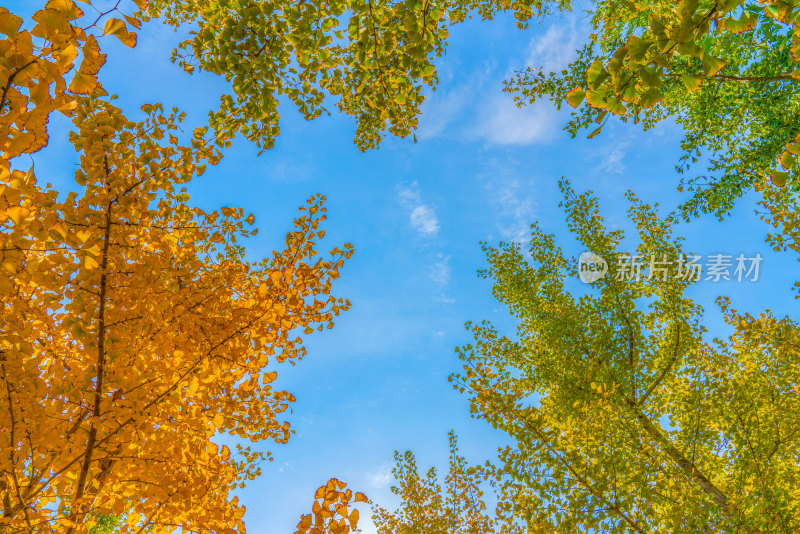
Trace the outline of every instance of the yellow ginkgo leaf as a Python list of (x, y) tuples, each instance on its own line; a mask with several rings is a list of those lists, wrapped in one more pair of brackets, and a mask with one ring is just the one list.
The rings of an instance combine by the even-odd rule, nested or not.
[(83, 73), (79, 71), (75, 73), (73, 78), (69, 86), (68, 90), (73, 93), (77, 94), (88, 95), (92, 93), (98, 85), (96, 76)]
[(88, 230), (80, 230), (75, 233), (75, 234), (77, 238), (82, 242), (80, 243), (85, 243), (91, 235), (91, 232)]
[(12, 220), (16, 226), (20, 225), (29, 215), (31, 213), (29, 209), (21, 206), (13, 206), (5, 210), (5, 214), (8, 218)]
[(128, 31), (124, 32), (119, 32), (114, 35), (126, 46), (130, 48), (135, 48), (137, 41), (137, 35), (133, 32)]
[(83, 58), (78, 72), (88, 75), (96, 75), (106, 60), (106, 55), (101, 53), (100, 52), (100, 48), (95, 37), (91, 35), (89, 35), (83, 47)]
[(16, 35), (19, 28), (22, 24), (22, 18), (9, 12), (5, 7), (0, 7), (0, 32), (10, 37), (12, 37)]
[(85, 255), (84, 258), (84, 265), (89, 269), (93, 269), (99, 266), (99, 264), (95, 258), (90, 255)]
[(198, 389), (200, 381), (199, 380), (197, 376), (193, 376), (191, 380), (190, 381), (187, 391), (188, 395), (192, 395), (196, 393)]
[(120, 19), (116, 18), (109, 18), (105, 23), (103, 33), (102, 35), (110, 35), (108, 34), (116, 35), (117, 33), (126, 31), (126, 27), (125, 22)]
[(216, 428), (221, 428), (224, 422), (224, 418), (222, 414), (218, 413), (214, 416), (213, 421), (213, 423)]

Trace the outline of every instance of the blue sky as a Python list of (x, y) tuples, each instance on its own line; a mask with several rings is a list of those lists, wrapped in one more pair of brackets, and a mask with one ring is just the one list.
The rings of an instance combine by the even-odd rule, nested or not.
[[(298, 209), (311, 194), (322, 193), (328, 198), (327, 245), (353, 242), (357, 254), (345, 266), (334, 291), (354, 304), (332, 330), (308, 338), (309, 357), (295, 367), (279, 368), (278, 383), (298, 398), (289, 417), (295, 432), (287, 446), (271, 446), (275, 461), (263, 467), (263, 475), (238, 494), (247, 507), (245, 519), (249, 533), (292, 533), (300, 515), (309, 511), (315, 489), (333, 475), (381, 503), (395, 503), (389, 492), (393, 450), (414, 450), (420, 467), (447, 465), (447, 431), (455, 429), (463, 451), (473, 462), (489, 458), (504, 439), (486, 424), (469, 418), (466, 399), (451, 388), (446, 377), (459, 368), (453, 348), (471, 341), (464, 321), (489, 319), (510, 334), (513, 324), (505, 310), (492, 298), (489, 283), (475, 275), (484, 264), (479, 242), (525, 241), (530, 223), (538, 220), (572, 254), (582, 253), (571, 239), (559, 207), (557, 180), (566, 176), (577, 190), (594, 189), (610, 228), (628, 228), (623, 193), (630, 188), (642, 199), (672, 209), (687, 197), (677, 193), (680, 128), (667, 122), (644, 134), (637, 125), (614, 124), (595, 139), (572, 139), (561, 129), (568, 115), (545, 103), (518, 110), (500, 85), (516, 69), (533, 64), (557, 70), (570, 59), (586, 20), (557, 15), (522, 32), (508, 16), (488, 23), (470, 22), (454, 28), (447, 55), (439, 63), (441, 86), (425, 102), (416, 144), (410, 139), (387, 139), (379, 149), (362, 154), (353, 143), (354, 125), (347, 117), (333, 116), (307, 122), (289, 104), (282, 107), (281, 133), (274, 148), (258, 157), (255, 145), (237, 140), (221, 162), (189, 186), (194, 202), (207, 209), (238, 205), (255, 215), (260, 234), (246, 243), (248, 258), (259, 259), (279, 247)], [(754, 212), (756, 197), (748, 196), (724, 224), (709, 217), (685, 225), (688, 248), (704, 253), (764, 255), (759, 282), (699, 283), (691, 292), (706, 308), (711, 334), (723, 332), (713, 298), (728, 294), (739, 309), (757, 313), (767, 306), (779, 314), (796, 314), (797, 304), (789, 290), (797, 271), (796, 258), (771, 252), (763, 240), (767, 227)], [(140, 104), (158, 102), (187, 110), (189, 127), (201, 124), (226, 86), (223, 79), (208, 75), (187, 76), (168, 60), (178, 35), (153, 22), (140, 32), (138, 48), (131, 51), (107, 37), (103, 45), (109, 59), (101, 74), (105, 90), (119, 95), (119, 104), (133, 119)], [(75, 153), (62, 134), (70, 125), (67, 119), (53, 119), (51, 145), (34, 157), (37, 176), (61, 189), (70, 189)], [(27, 14), (32, 7), (12, 0), (10, 10)]]

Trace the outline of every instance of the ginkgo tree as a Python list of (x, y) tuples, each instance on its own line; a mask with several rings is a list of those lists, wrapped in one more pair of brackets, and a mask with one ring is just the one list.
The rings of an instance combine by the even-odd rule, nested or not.
[[(415, 533), (438, 534), (484, 534), (492, 532), (499, 534), (524, 533), (526, 526), (523, 518), (514, 514), (513, 500), (519, 493), (518, 488), (506, 478), (495, 477), (493, 471), (469, 464), (464, 456), (460, 454), (455, 433), (449, 432), (450, 453), (447, 473), (442, 483), (435, 468), (430, 468), (425, 474), (420, 474), (414, 454), (410, 451), (395, 454), (396, 467), (392, 471), (395, 483), (390, 490), (401, 500), (399, 509), (392, 511), (378, 504), (372, 503), (373, 521), (379, 534), (410, 534)], [(489, 512), (488, 499), (495, 502), (494, 514)]]
[[(800, 326), (788, 317), (777, 318), (768, 311), (756, 317), (736, 311), (728, 298), (717, 300), (731, 334), (724, 339), (708, 337), (702, 307), (685, 295), (696, 277), (676, 275), (675, 268), (688, 253), (674, 231), (677, 215), (659, 216), (656, 208), (631, 197), (629, 215), (637, 230), (636, 250), (623, 250), (623, 231), (606, 229), (596, 200), (589, 193), (578, 195), (562, 182), (568, 225), (580, 246), (608, 262), (608, 273), (580, 291), (566, 278), (578, 279), (578, 259), (564, 254), (553, 236), (534, 224), (527, 256), (517, 243), (485, 248), (489, 265), (482, 275), (494, 281), (494, 294), (518, 321), (516, 337), (504, 335), (488, 322), (468, 325), (476, 341), (457, 350), (464, 370), (452, 377), (455, 387), (468, 395), (472, 413), (507, 433), (515, 444), (503, 450), (495, 474), (518, 485), (515, 498), (508, 501), (517, 516), (525, 518), (533, 532), (750, 532), (793, 533), (800, 528)], [(634, 253), (645, 259), (641, 277), (628, 277), (618, 257)], [(673, 265), (668, 271), (655, 267)]]
[[(112, 7), (87, 15), (71, 0), (50, 0), (32, 16), (33, 28), (24, 30), (22, 18), (0, 7), (0, 134), (0, 325), (0, 388), (3, 397), (0, 475), (0, 531), (72, 532), (206, 530), (241, 532), (243, 509), (229, 493), (259, 472), (258, 464), (270, 455), (237, 444), (235, 453), (211, 439), (221, 431), (242, 440), (285, 442), (291, 430), (279, 419), (294, 397), (272, 388), (276, 374), (269, 362), (297, 361), (305, 353), (298, 333), (333, 325), (331, 320), (349, 304), (327, 295), (350, 248), (334, 249), (329, 260), (312, 260), (325, 210), (320, 197), (312, 198), (287, 238), (285, 250), (256, 265), (244, 261), (238, 240), (254, 233), (252, 217), (230, 207), (209, 214), (191, 207), (183, 183), (220, 159), (219, 142), (200, 127), (184, 147), (177, 141), (182, 115), (163, 115), (160, 106), (146, 106), (147, 121), (133, 124), (106, 99), (97, 75), (105, 60), (99, 42), (115, 37), (133, 48), (140, 21)], [(48, 120), (55, 110), (73, 117), (77, 128), (70, 136), (82, 159), (75, 178), (81, 192), (60, 200), (56, 190), (38, 185), (34, 172), (17, 169), (20, 155), (35, 153), (48, 143)]]
[[(41, 111), (35, 115), (42, 122), (49, 111), (69, 108), (72, 94), (87, 94), (96, 88), (99, 45), (105, 39), (117, 38), (128, 47), (135, 47), (142, 24), (167, 24), (190, 33), (189, 37), (178, 43), (170, 57), (188, 73), (203, 71), (224, 77), (230, 84), (230, 92), (221, 96), (219, 109), (210, 113), (209, 123), (220, 146), (228, 144), (233, 136), (240, 133), (264, 149), (272, 147), (280, 131), (279, 99), (287, 97), (308, 120), (334, 109), (356, 119), (355, 143), (363, 150), (376, 147), (387, 133), (404, 137), (416, 131), (424, 87), (435, 88), (438, 78), (434, 61), (445, 52), (451, 27), (474, 15), (487, 20), (502, 12), (512, 12), (522, 28), (534, 16), (550, 10), (541, 0), (473, 0), (412, 2), (392, 0), (295, 1), (267, 2), (259, 0), (88, 0), (47, 0), (32, 17), (35, 29), (19, 31), (24, 20), (0, 6), (0, 30), (12, 44), (0, 46), (0, 87), (5, 91), (23, 95), (38, 86), (26, 101)], [(41, 103), (50, 90), (43, 82), (55, 83), (55, 102)], [(72, 70), (78, 56), (91, 58), (82, 69)], [(14, 77), (38, 79), (36, 86), (20, 82)]]
[(231, 83), (231, 94), (222, 95), (219, 109), (211, 114), (210, 124), (222, 138), (238, 132), (266, 148), (270, 148), (279, 132), (278, 102), (282, 95), (290, 99), (307, 119), (314, 119), (334, 107), (357, 121), (355, 141), (361, 150), (377, 147), (385, 133), (405, 137), (416, 130), (425, 87), (435, 88), (438, 80), (434, 61), (445, 52), (450, 28), (473, 15), (488, 19), (501, 12), (513, 12), (521, 26), (544, 8), (542, 0), (286, 0), (272, 1), (250, 0), (145, 0), (140, 15), (144, 21), (158, 17), (172, 25), (192, 24), (193, 34), (174, 49), (172, 58), (188, 72), (201, 70), (223, 76)]
[(231, 532), (243, 530), (243, 508), (230, 492), (255, 476), (268, 453), (237, 443), (234, 451), (214, 440), (220, 432), (240, 442), (286, 441), (291, 431), (281, 415), (293, 400), (292, 394), (273, 387), (276, 363), (297, 361), (305, 354), (300, 334), (332, 326), (332, 320), (350, 304), (330, 295), (331, 285), (352, 248), (333, 249), (327, 258), (315, 258), (325, 210), (322, 197), (312, 197), (286, 238), (285, 249), (258, 263), (244, 261), (240, 242), (253, 233), (253, 217), (231, 207), (208, 213), (191, 206), (184, 184), (221, 156), (200, 127), (183, 145), (178, 137), (183, 114), (162, 112), (160, 106), (145, 106), (146, 120), (132, 123), (109, 100), (95, 96), (77, 99), (71, 141), (81, 157), (75, 179), (81, 190), (61, 198), (55, 190), (39, 184), (33, 171), (14, 170), (5, 159), (0, 167), (0, 427), (0, 531), (84, 532), (100, 514), (126, 514), (125, 532), (173, 530)]
[[(227, 145), (236, 134), (241, 134), (265, 149), (272, 147), (280, 131), (279, 99), (286, 96), (307, 119), (314, 119), (334, 107), (357, 120), (355, 142), (361, 150), (377, 147), (385, 133), (404, 137), (416, 131), (424, 87), (435, 87), (438, 79), (433, 61), (445, 52), (450, 27), (476, 12), (486, 19), (501, 11), (513, 11), (521, 25), (541, 9), (540, 3), (529, 0), (502, 2), (492, 0), (448, 2), (364, 1), (265, 2), (258, 0), (134, 0), (126, 1), (80, 0), (81, 9), (73, 0), (49, 0), (33, 15), (34, 29), (20, 31), (22, 18), (0, 7), (0, 32), (8, 36), (9, 44), (0, 48), (0, 67), (6, 70), (0, 78), (5, 105), (7, 91), (24, 98), (7, 102), (18, 109), (37, 108), (38, 131), (43, 131), (49, 111), (70, 109), (73, 94), (88, 94), (97, 88), (101, 39), (118, 38), (125, 46), (135, 47), (142, 24), (165, 23), (181, 29), (189, 27), (192, 34), (173, 49), (172, 59), (188, 73), (203, 71), (223, 76), (230, 84), (230, 94), (221, 95), (219, 109), (210, 113), (209, 124), (219, 145)], [(73, 69), (77, 57), (87, 58), (82, 69)], [(31, 143), (26, 137), (15, 136), (15, 144)], [(55, 98), (50, 99), (50, 85), (55, 82)], [(38, 134), (39, 148), (46, 139)], [(37, 85), (24, 83), (30, 77)]]
[(682, 214), (689, 218), (707, 212), (722, 216), (732, 209), (737, 198), (754, 189), (763, 195), (762, 205), (769, 209), (765, 219), (779, 231), (768, 239), (778, 249), (790, 248), (800, 254), (800, 221), (797, 207), (800, 201), (800, 4), (795, 0), (682, 0), (678, 2), (635, 1), (622, 3), (600, 0), (589, 3), (592, 31), (588, 32), (575, 60), (558, 72), (545, 72), (535, 67), (522, 71), (506, 82), (506, 90), (515, 94), (521, 105), (548, 97), (560, 107), (565, 103), (576, 109), (565, 128), (574, 135), (585, 129), (591, 138), (599, 134), (608, 120), (634, 121), (648, 129), (669, 116), (684, 128), (683, 155), (677, 169), (683, 176), (681, 187), (695, 193), (682, 207)]
[[(392, 471), (395, 484), (391, 488), (392, 493), (401, 499), (399, 508), (392, 510), (370, 500), (362, 493), (348, 489), (346, 483), (337, 479), (331, 479), (317, 490), (311, 514), (303, 515), (294, 534), (345, 534), (358, 532), (359, 514), (356, 503), (366, 503), (370, 508), (374, 525), (378, 534), (486, 534), (492, 532), (500, 534), (521, 534), (526, 527), (525, 521), (515, 514), (514, 502), (521, 488), (507, 477), (499, 476), (490, 462), (485, 466), (472, 466), (459, 452), (456, 435), (451, 431), (449, 435), (450, 448), (449, 467), (443, 486), (435, 467), (420, 475), (414, 454), (410, 451), (403, 453), (395, 452), (395, 467)], [(488, 499), (493, 499), (495, 506), (494, 513), (489, 513)]]
[(345, 534), (361, 532), (358, 527), (360, 513), (355, 507), (357, 503), (365, 503), (369, 502), (366, 496), (360, 492), (354, 492), (348, 488), (346, 483), (333, 477), (324, 485), (318, 488), (314, 495), (311, 513), (303, 515), (297, 526), (295, 534)]
[[(69, 116), (76, 105), (75, 96), (103, 91), (97, 81), (97, 75), (105, 60), (105, 55), (100, 52), (98, 40), (90, 31), (103, 17), (102, 15), (82, 26), (77, 22), (85, 13), (69, 0), (49, 0), (44, 8), (37, 11), (32, 17), (34, 24), (31, 29), (22, 29), (23, 19), (0, 6), (0, 34), (5, 36), (0, 41), (0, 152), (4, 160), (35, 152), (46, 146), (48, 139), (47, 125), (51, 114), (57, 111)], [(80, 62), (76, 64), (76, 60), (80, 55)]]

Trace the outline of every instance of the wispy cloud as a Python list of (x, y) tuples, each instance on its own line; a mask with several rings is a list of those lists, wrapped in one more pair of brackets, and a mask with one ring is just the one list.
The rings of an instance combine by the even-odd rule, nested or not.
[[(519, 107), (511, 94), (501, 92), (499, 78), (496, 83), (483, 84), (486, 88), (480, 98), (482, 111), (472, 131), (473, 137), (477, 137), (495, 145), (529, 145), (546, 142), (554, 138), (560, 129), (561, 121), (552, 103), (547, 100), (542, 100)], [(526, 55), (521, 62), (524, 67), (540, 70), (546, 72), (559, 71), (566, 67), (575, 56), (580, 34), (575, 17), (570, 17), (548, 27), (543, 35), (535, 37), (530, 41)], [(503, 78), (508, 78), (515, 68), (503, 74)]]
[(398, 187), (398, 200), (401, 206), (407, 211), (410, 225), (425, 241), (419, 244), (424, 251), (419, 252), (426, 259), (428, 266), (428, 276), (434, 287), (431, 295), (436, 302), (451, 303), (455, 301), (446, 294), (452, 274), (452, 269), (450, 264), (451, 256), (442, 252), (443, 243), (437, 239), (440, 229), (439, 220), (433, 207), (423, 201), (416, 181), (407, 186)]
[(451, 273), (451, 268), (449, 264), (451, 256), (449, 255), (446, 256), (440, 252), (441, 253), (437, 253), (437, 258), (431, 268), (430, 278), (434, 283), (443, 288), (449, 284)]
[(421, 205), (414, 207), (410, 215), (410, 223), (422, 236), (435, 236), (439, 230), (439, 222), (433, 209), (427, 205)]
[(391, 470), (391, 466), (387, 464), (383, 464), (374, 469), (373, 471), (366, 473), (367, 484), (374, 489), (382, 489), (388, 487), (393, 478)]
[(500, 218), (497, 225), (504, 240), (525, 245), (530, 237), (530, 225), (534, 222), (536, 215), (535, 202), (526, 192), (517, 179), (506, 181), (497, 191), (497, 205), (499, 206)]
[(416, 180), (408, 187), (400, 187), (398, 194), (398, 198), (401, 206), (409, 212), (409, 221), (412, 227), (417, 231), (420, 236), (428, 238), (437, 237), (439, 230), (439, 222), (434, 209), (430, 205), (423, 203), (421, 196), (419, 192)]
[[(508, 77), (512, 70), (503, 71), (495, 62), (485, 62), (480, 67), (458, 77), (469, 81), (448, 86), (445, 82), (441, 89), (429, 95), (423, 107), (418, 136), (421, 140), (441, 137), (466, 141), (481, 141), (496, 145), (529, 145), (549, 140), (559, 128), (554, 107), (547, 101), (518, 108), (511, 94), (502, 92), (502, 80)], [(523, 64), (522, 57), (516, 66)]]
[(517, 165), (515, 161), (502, 161), (494, 159), (487, 163), (487, 170), (479, 176), (486, 187), (492, 209), (495, 215), (496, 226), (502, 240), (508, 242), (514, 242), (520, 244), (524, 249), (530, 238), (530, 226), (537, 218), (536, 201), (530, 192), (537, 190), (532, 180), (524, 180), (519, 177), (514, 170)]
[[(315, 166), (307, 162), (300, 163), (285, 161), (275, 161), (270, 165), (265, 167), (262, 172), (271, 179), (280, 182), (289, 182), (306, 181), (315, 173)], [(301, 158), (297, 161), (303, 161)]]
[[(548, 141), (555, 137), (560, 128), (561, 121), (552, 103), (547, 100), (542, 100), (519, 107), (510, 94), (500, 92), (499, 79), (497, 84), (486, 84), (488, 91), (482, 95), (482, 111), (473, 130), (473, 135), (495, 145), (530, 145)], [(564, 69), (575, 56), (580, 34), (577, 30), (576, 18), (571, 17), (549, 27), (543, 35), (535, 37), (530, 41), (526, 56), (523, 60), (524, 67), (541, 70), (547, 73)], [(508, 78), (511, 71), (502, 74), (504, 78)]]
[(599, 170), (608, 174), (622, 174), (626, 168), (623, 161), (629, 147), (630, 143), (626, 141), (622, 141), (613, 145), (605, 151), (605, 153), (599, 167)]
[(423, 106), (417, 137), (422, 140), (436, 138), (443, 134), (452, 123), (457, 120), (474, 96), (474, 87), (462, 84), (448, 91), (439, 91), (428, 96)]
[(576, 57), (576, 50), (579, 46), (579, 34), (575, 17), (570, 17), (560, 23), (555, 23), (550, 25), (544, 35), (535, 37), (529, 42), (528, 54), (525, 67), (539, 69), (545, 73), (558, 72), (566, 67)]
[(518, 107), (510, 94), (502, 93), (492, 96), (485, 107), (483, 115), (473, 130), (476, 135), (492, 144), (503, 145), (528, 145), (545, 141), (551, 138), (558, 129), (555, 110), (549, 102), (538, 102), (534, 104)]
[[(422, 140), (440, 137), (464, 139), (471, 115), (470, 110), (475, 108), (489, 91), (490, 80), (497, 75), (494, 72), (497, 66), (494, 61), (487, 61), (466, 72), (456, 72), (445, 65), (439, 73), (441, 83), (438, 89), (425, 95), (426, 99), (423, 104), (419, 130), (417, 134), (418, 138)], [(496, 91), (494, 85), (490, 91)]]

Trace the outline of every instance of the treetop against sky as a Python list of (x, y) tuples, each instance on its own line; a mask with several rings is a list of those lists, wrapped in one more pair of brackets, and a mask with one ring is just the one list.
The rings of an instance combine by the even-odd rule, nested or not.
[[(51, 0), (45, 4), (11, 1), (0, 8), (2, 265), (0, 277), (3, 427), (3, 528), (78, 532), (86, 522), (181, 525), (191, 530), (307, 531), (328, 515), (385, 534), (405, 526), (445, 532), (600, 529), (637, 532), (664, 529), (794, 528), (792, 434), (782, 428), (796, 401), (797, 237), (797, 6), (791, 2), (537, 4), (528, 2), (119, 2)], [(444, 465), (451, 428), (450, 463), (442, 490), (415, 465)], [(483, 506), (498, 499), (504, 506), (495, 517)], [(622, 499), (609, 484), (636, 489)], [(474, 462), (495, 458), (496, 467), (476, 469)], [(767, 500), (742, 500), (754, 491)]]

